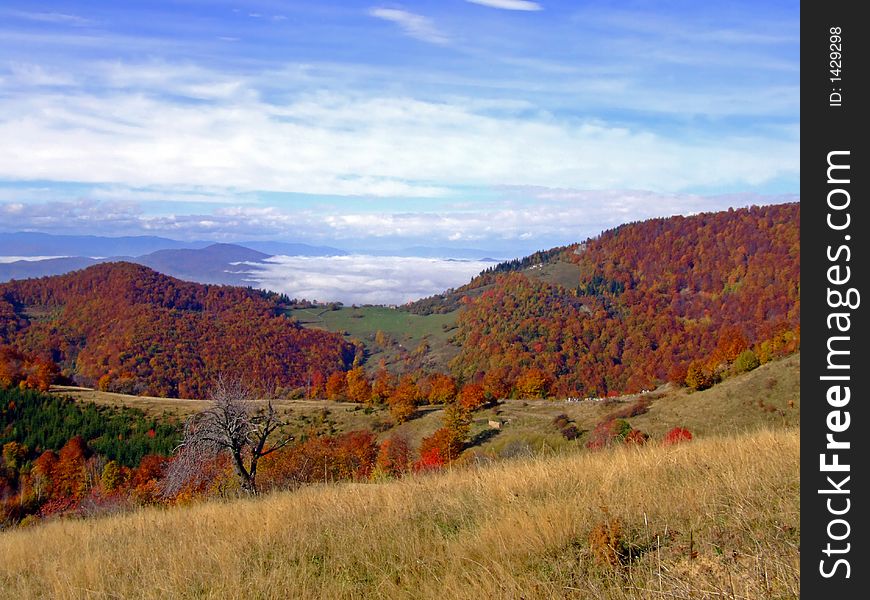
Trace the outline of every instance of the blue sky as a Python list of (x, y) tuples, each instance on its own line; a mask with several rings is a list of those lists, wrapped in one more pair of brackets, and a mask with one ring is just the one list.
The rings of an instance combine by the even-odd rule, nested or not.
[(797, 199), (799, 184), (799, 2), (566, 2), (514, 0), (443, 0), (427, 2), (225, 2), (220, 0), (12, 2), (0, 6), (0, 230), (36, 230), (59, 233), (153, 234), (182, 239), (273, 239), (331, 244), (360, 251), (418, 244), (529, 250), (577, 240), (619, 223), (651, 217)]

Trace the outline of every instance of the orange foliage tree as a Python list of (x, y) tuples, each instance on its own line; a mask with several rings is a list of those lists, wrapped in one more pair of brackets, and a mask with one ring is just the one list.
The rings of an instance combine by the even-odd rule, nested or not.
[(427, 376), (429, 387), (427, 398), (430, 403), (436, 404), (444, 404), (454, 400), (457, 393), (457, 387), (454, 378), (449, 375), (441, 373), (437, 373)]
[(462, 388), (459, 394), (458, 401), (462, 407), (469, 411), (473, 411), (482, 407), (487, 403), (487, 399), (485, 391), (484, 385), (479, 383), (467, 383)]
[(398, 424), (406, 421), (411, 418), (416, 411), (416, 406), (420, 399), (419, 391), (414, 378), (411, 374), (406, 374), (400, 379), (399, 383), (392, 392), (388, 400), (391, 415)]
[(365, 370), (359, 366), (347, 372), (346, 377), (346, 391), (348, 399), (353, 402), (363, 403), (367, 403), (371, 402), (372, 392)]
[(325, 385), (325, 391), (327, 399), (335, 401), (345, 400), (347, 395), (347, 380), (345, 374), (341, 372), (333, 372), (328, 378)]

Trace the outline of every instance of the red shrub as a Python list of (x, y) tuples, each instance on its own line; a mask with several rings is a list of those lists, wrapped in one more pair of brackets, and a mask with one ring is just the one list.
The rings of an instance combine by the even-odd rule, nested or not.
[(415, 465), (416, 470), (427, 470), (439, 468), (456, 459), (461, 451), (461, 444), (457, 442), (456, 436), (446, 427), (442, 427), (429, 436), (422, 440), (420, 448), (420, 458)]
[(631, 430), (630, 424), (626, 420), (609, 418), (598, 423), (591, 433), (588, 441), (586, 447), (593, 450), (597, 450), (605, 447), (613, 443), (621, 442)]
[(688, 429), (681, 427), (673, 427), (665, 436), (662, 443), (665, 445), (669, 445), (691, 441), (693, 436)]
[(627, 444), (641, 445), (645, 444), (649, 436), (645, 433), (640, 430), (636, 429), (632, 429), (624, 438), (624, 443)]

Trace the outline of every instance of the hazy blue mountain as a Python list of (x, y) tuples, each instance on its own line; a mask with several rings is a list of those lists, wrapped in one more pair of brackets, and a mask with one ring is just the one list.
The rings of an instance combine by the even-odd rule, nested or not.
[(23, 279), (62, 274), (87, 267), (97, 263), (122, 260), (147, 266), (167, 275), (180, 279), (202, 283), (237, 285), (247, 286), (253, 283), (243, 271), (257, 270), (255, 266), (236, 266), (232, 263), (247, 262), (259, 263), (271, 256), (242, 246), (227, 244), (213, 244), (204, 248), (164, 249), (137, 257), (123, 256), (115, 256), (99, 259), (84, 257), (67, 257), (28, 261), (22, 260), (9, 263), (0, 263), (0, 282), (12, 279)]
[(33, 261), (21, 260), (9, 263), (0, 263), (0, 283), (13, 279), (19, 280), (31, 278), (64, 274), (73, 271), (86, 268), (104, 260), (97, 260), (85, 257), (63, 257)]
[(109, 260), (124, 260), (144, 265), (171, 276), (194, 282), (239, 285), (248, 285), (252, 283), (242, 271), (255, 270), (255, 267), (232, 265), (239, 262), (260, 262), (274, 255), (305, 256), (343, 256), (349, 253), (338, 248), (286, 242), (254, 241), (241, 244), (226, 244), (203, 241), (182, 241), (154, 236), (111, 237), (86, 235), (58, 235), (34, 232), (0, 233), (0, 256), (15, 257), (58, 257), (38, 260), (21, 260), (0, 264), (0, 281), (63, 274)]
[(192, 248), (201, 248), (208, 246), (211, 242), (197, 241), (184, 242), (155, 236), (141, 236), (111, 237), (84, 235), (58, 235), (34, 232), (16, 232), (14, 233), (0, 233), (0, 256), (58, 256), (81, 257), (138, 256), (165, 249)]
[(180, 279), (202, 283), (228, 284), (245, 286), (253, 283), (244, 271), (250, 271), (257, 268), (252, 266), (232, 264), (242, 262), (259, 263), (272, 256), (240, 245), (228, 244), (214, 244), (201, 249), (184, 249), (162, 250), (128, 260), (147, 266), (159, 272)]

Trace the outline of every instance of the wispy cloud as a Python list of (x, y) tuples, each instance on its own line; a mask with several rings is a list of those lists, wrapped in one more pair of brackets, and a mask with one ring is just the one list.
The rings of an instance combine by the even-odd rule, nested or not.
[(471, 3), (504, 10), (525, 11), (538, 11), (544, 8), (536, 2), (525, 0), (465, 0)]
[(450, 41), (449, 37), (438, 29), (430, 18), (400, 9), (376, 7), (369, 10), (371, 16), (397, 24), (405, 34), (416, 39), (430, 43), (444, 45)]
[(619, 31), (643, 34), (658, 40), (679, 40), (704, 43), (705, 45), (718, 44), (762, 45), (792, 44), (799, 42), (799, 34), (796, 27), (797, 13), (792, 22), (775, 19), (760, 19), (728, 26), (709, 22), (709, 18), (694, 17), (690, 26), (686, 26), (685, 18), (681, 19), (676, 17), (647, 11), (585, 9), (576, 13), (573, 18), (577, 20), (589, 21), (612, 27)]
[(18, 11), (4, 11), (5, 13), (17, 18), (27, 20), (40, 22), (76, 26), (86, 26), (92, 24), (92, 20), (77, 15), (54, 12), (40, 12)]

